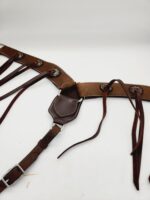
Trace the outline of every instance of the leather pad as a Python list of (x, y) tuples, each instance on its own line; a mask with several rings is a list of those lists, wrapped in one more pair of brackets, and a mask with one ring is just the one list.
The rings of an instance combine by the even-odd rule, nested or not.
[(67, 123), (71, 121), (76, 118), (80, 108), (81, 102), (78, 101), (78, 99), (71, 98), (61, 94), (57, 96), (56, 96), (48, 110), (51, 115), (52, 116), (55, 123), (62, 124), (62, 125)]

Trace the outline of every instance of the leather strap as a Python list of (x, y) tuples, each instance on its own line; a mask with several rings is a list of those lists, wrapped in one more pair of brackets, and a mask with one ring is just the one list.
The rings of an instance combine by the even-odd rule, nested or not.
[[(133, 181), (138, 191), (139, 189), (139, 181), (141, 162), (142, 153), (142, 149), (144, 130), (144, 112), (142, 104), (142, 100), (146, 101), (150, 101), (150, 86), (141, 85), (125, 84), (120, 80), (114, 79), (108, 83), (75, 83), (72, 78), (67, 75), (61, 68), (54, 64), (46, 62), (35, 57), (20, 52), (7, 46), (0, 47), (0, 55), (8, 56), (8, 60), (0, 67), (0, 74), (6, 71), (11, 65), (14, 61), (20, 63), (22, 65), (0, 80), (0, 86), (27, 70), (33, 69), (41, 74), (28, 81), (20, 86), (9, 92), (0, 97), (0, 101), (17, 92), (17, 94), (10, 103), (0, 119), (1, 124), (12, 106), (19, 96), (29, 87), (38, 81), (45, 77), (54, 83), (58, 88), (62, 90), (61, 95), (55, 98), (50, 108), (50, 112), (55, 122), (59, 124), (64, 124), (68, 122), (73, 120), (77, 115), (81, 104), (79, 98), (87, 99), (90, 98), (103, 97), (103, 115), (101, 121), (95, 134), (89, 138), (86, 139), (71, 146), (62, 153), (59, 157), (67, 151), (73, 147), (84, 142), (88, 141), (97, 137), (99, 133), (104, 119), (106, 115), (106, 101), (107, 97), (115, 97), (128, 98), (131, 104), (135, 111), (135, 115), (132, 130), (132, 151), (131, 155), (133, 156)], [(50, 142), (60, 131), (60, 127), (56, 124), (40, 141), (36, 146), (20, 163), (7, 173), (4, 177), (0, 182), (0, 193), (8, 186), (15, 182), (23, 173), (37, 158), (43, 150), (47, 147)], [(136, 93), (136, 96), (132, 91), (133, 88), (139, 89), (140, 93)], [(139, 132), (138, 139), (136, 136), (138, 121), (139, 121)], [(51, 76), (52, 71), (56, 73), (56, 76)], [(135, 99), (136, 104), (135, 106), (131, 99)], [(63, 106), (68, 105), (68, 110)], [(57, 103), (58, 111), (55, 107)], [(72, 104), (74, 108), (72, 111)], [(119, 83), (114, 83), (117, 81)]]
[[(40, 73), (42, 73), (48, 71), (52, 69), (57, 69), (61, 72), (60, 76), (51, 78), (52, 77), (47, 78), (51, 81), (60, 89), (65, 89), (71, 87), (76, 84), (72, 78), (67, 74), (61, 68), (56, 65), (55, 64), (44, 61), (36, 57), (34, 57), (24, 53), (22, 53), (23, 57), (15, 61), (19, 63), (24, 65), (28, 65), (30, 63), (42, 63), (38, 66), (39, 65), (33, 67), (33, 65), (31, 68), (36, 71)], [(101, 85), (108, 84), (105, 82), (91, 82), (87, 83), (77, 83), (77, 86), (79, 94), (81, 98), (87, 98), (85, 99), (91, 98), (102, 97)], [(113, 86), (112, 90), (109, 94), (109, 97), (114, 97), (127, 98), (127, 96), (118, 83), (114, 83)], [(17, 54), (21, 52), (17, 50), (7, 46), (3, 46), (5, 47), (0, 48), (0, 54), (5, 56), (9, 58), (9, 59), (13, 57)], [(142, 100), (146, 101), (150, 101), (150, 87), (145, 85), (136, 85), (137, 86), (141, 87), (143, 89)], [(129, 91), (131, 86), (135, 86), (135, 84), (125, 84), (126, 90)], [(135, 97), (131, 95), (132, 99), (133, 98)]]
[(24, 172), (25, 171), (33, 164), (38, 157), (43, 151), (45, 149), (46, 149), (49, 144), (56, 136), (61, 130), (61, 129), (58, 125), (54, 125), (50, 131), (43, 137), (33, 149), (19, 164), (14, 167), (4, 176), (2, 180), (0, 180), (0, 192), (3, 192), (6, 188), (14, 183)]
[(1, 101), (6, 98), (17, 92), (18, 92), (15, 96), (11, 101), (4, 112), (0, 118), (0, 124), (2, 123), (5, 118), (12, 107), (13, 105), (16, 101), (22, 94), (23, 93), (31, 86), (44, 78), (48, 77), (52, 77), (53, 75), (53, 71), (51, 70), (52, 71), (44, 72), (38, 75), (26, 82), (14, 89), (0, 97), (0, 101)]
[(102, 102), (103, 112), (101, 120), (95, 133), (90, 137), (86, 139), (76, 143), (72, 145), (63, 151), (57, 158), (58, 159), (61, 157), (67, 152), (71, 149), (83, 143), (87, 142), (96, 138), (96, 136), (97, 138), (101, 130), (103, 122), (106, 116), (107, 112), (107, 97), (109, 92), (107, 91), (105, 92), (103, 92), (103, 100)]
[(5, 76), (5, 77), (0, 80), (0, 86), (4, 85), (6, 83), (22, 73), (26, 71), (32, 67), (36, 66), (35, 63), (31, 63), (27, 64), (24, 64), (19, 67), (13, 71), (9, 74)]
[[(102, 92), (101, 87), (102, 86), (108, 83), (104, 82), (94, 82), (92, 83), (77, 83), (77, 87), (79, 92), (80, 97), (83, 98), (87, 99), (91, 98), (102, 97), (103, 90)], [(143, 85), (129, 84), (125, 84), (126, 92), (127, 90), (129, 94), (130, 92), (130, 88), (134, 86), (136, 86), (140, 87), (143, 91), (142, 96), (141, 94), (141, 99), (144, 101), (150, 101), (150, 87), (148, 86)], [(114, 83), (112, 87), (112, 91), (110, 92), (108, 96), (110, 97), (121, 98), (128, 98), (126, 94), (120, 85), (121, 84), (115, 83)], [(135, 99), (133, 94), (130, 94), (131, 98)]]
[[(135, 186), (138, 191), (139, 189), (139, 184), (140, 170), (141, 166), (142, 150), (143, 143), (144, 129), (144, 112), (142, 103), (140, 95), (141, 94), (137, 91), (135, 94), (136, 108), (137, 112), (138, 112), (140, 117), (138, 118), (137, 114), (135, 113), (133, 124), (132, 131), (132, 148), (133, 150), (131, 154), (133, 158), (133, 181)], [(137, 134), (138, 120), (139, 122), (139, 132), (137, 136)]]
[[(15, 61), (18, 63), (22, 64), (37, 63), (38, 61), (38, 66), (34, 67), (32, 67), (32, 69), (40, 73), (46, 72), (51, 70), (56, 69), (60, 71), (60, 75), (59, 77), (55, 77), (51, 78), (51, 77), (48, 78), (57, 88), (62, 89), (68, 88), (74, 85), (75, 83), (73, 79), (67, 74), (66, 73), (66, 72), (56, 65), (55, 64), (44, 61), (36, 57), (28, 55), (28, 54), (23, 53), (23, 57), (18, 60)], [(0, 48), (0, 54), (9, 58), (9, 59), (15, 57), (13, 56), (17, 54), (22, 52), (7, 46), (2, 46), (4, 47)]]

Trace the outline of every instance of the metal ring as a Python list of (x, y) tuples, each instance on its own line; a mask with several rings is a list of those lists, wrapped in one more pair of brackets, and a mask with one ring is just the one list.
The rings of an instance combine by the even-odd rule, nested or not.
[(51, 75), (54, 77), (56, 77), (60, 75), (60, 71), (59, 70), (55, 68), (55, 70), (54, 68), (51, 72)]

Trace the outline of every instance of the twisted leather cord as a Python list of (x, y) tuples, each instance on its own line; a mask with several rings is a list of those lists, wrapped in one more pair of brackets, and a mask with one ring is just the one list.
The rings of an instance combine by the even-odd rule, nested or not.
[(19, 75), (31, 68), (33, 66), (34, 68), (35, 64), (36, 63), (30, 63), (28, 64), (24, 64), (19, 67), (6, 76), (0, 80), (0, 86), (4, 85), (6, 83), (14, 78)]
[(2, 96), (2, 99), (0, 96), (0, 101), (17, 92), (18, 91), (19, 91), (16, 95), (11, 101), (4, 112), (0, 118), (0, 124), (1, 124), (7, 115), (11, 108), (15, 102), (24, 91), (31, 86), (44, 78), (50, 76), (52, 76), (53, 71), (52, 70), (48, 72), (44, 72), (38, 75), (26, 82), (20, 86), (11, 91), (6, 94)]
[(16, 54), (8, 59), (0, 68), (0, 75), (6, 71), (14, 61), (18, 59), (19, 54), (17, 52)]
[(103, 98), (102, 96), (103, 100), (103, 111), (102, 118), (100, 122), (97, 130), (95, 134), (92, 136), (86, 139), (72, 145), (65, 150), (57, 157), (58, 159), (63, 155), (69, 150), (78, 145), (91, 140), (95, 138), (99, 135), (102, 125), (103, 122), (105, 118), (107, 113), (107, 109), (106, 102), (108, 94), (108, 91), (105, 91), (103, 94)]

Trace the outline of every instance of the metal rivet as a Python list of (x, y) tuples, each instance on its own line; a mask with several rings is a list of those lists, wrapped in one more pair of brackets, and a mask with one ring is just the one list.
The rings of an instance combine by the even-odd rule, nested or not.
[(41, 60), (37, 60), (36, 63), (36, 64), (39, 68), (42, 64), (43, 66), (43, 61)]
[(18, 52), (18, 57), (16, 58), (21, 59), (22, 58), (24, 54), (22, 52)]
[[(103, 92), (104, 91), (107, 85), (106, 83), (102, 84), (101, 83), (100, 88)], [(110, 92), (114, 89), (111, 87), (107, 88), (109, 89), (109, 93)]]
[(3, 48), (5, 46), (2, 44), (0, 44), (0, 48)]
[(131, 86), (129, 89), (129, 91), (133, 94), (137, 93), (142, 94), (143, 93), (143, 89), (141, 87), (137, 86)]
[(55, 69), (52, 70), (52, 76), (55, 77), (59, 76), (60, 75), (60, 71), (59, 70), (55, 68)]

